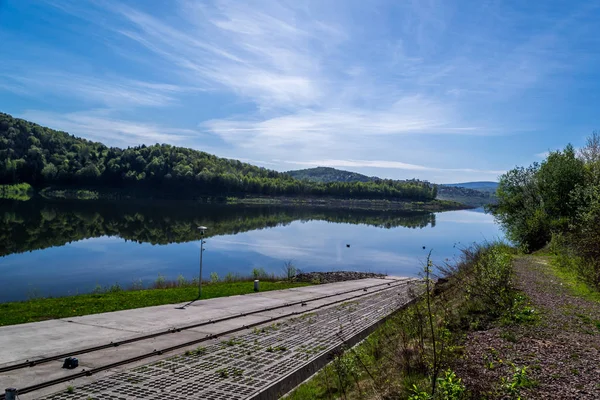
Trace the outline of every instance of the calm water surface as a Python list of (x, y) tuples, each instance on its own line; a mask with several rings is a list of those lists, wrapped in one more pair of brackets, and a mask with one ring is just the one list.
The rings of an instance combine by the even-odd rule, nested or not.
[(281, 274), (284, 262), (291, 260), (300, 269), (306, 271), (350, 270), (380, 272), (396, 275), (415, 276), (421, 270), (423, 260), (431, 248), (437, 262), (458, 257), (458, 247), (503, 236), (491, 216), (479, 211), (458, 211), (439, 213), (410, 213), (394, 211), (356, 211), (334, 209), (295, 207), (203, 205), (173, 202), (151, 202), (49, 201), (32, 200), (25, 202), (0, 202), (0, 302), (21, 300), (37, 296), (58, 296), (89, 292), (97, 285), (105, 286), (117, 283), (128, 286), (141, 281), (145, 286), (155, 281), (159, 274), (174, 280), (181, 274), (188, 280), (198, 276), (200, 236), (196, 226), (208, 226), (204, 257), (203, 278), (208, 279), (213, 271), (224, 277), (228, 272), (249, 275), (253, 268), (263, 268), (270, 273)]

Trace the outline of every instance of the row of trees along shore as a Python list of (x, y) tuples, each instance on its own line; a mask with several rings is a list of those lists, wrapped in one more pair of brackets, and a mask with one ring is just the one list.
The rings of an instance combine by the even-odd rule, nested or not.
[(600, 288), (600, 133), (594, 132), (587, 140), (586, 145), (577, 151), (570, 143), (561, 151), (551, 151), (543, 162), (524, 167), (519, 167), (507, 172), (501, 177), (497, 193), (499, 203), (491, 209), (511, 240), (519, 244), (527, 251), (535, 251), (549, 244), (550, 250), (558, 254), (558, 262), (577, 273), (583, 279), (596, 288)]
[(416, 201), (429, 201), (435, 199), (438, 186), (418, 180), (401, 181), (391, 180), (380, 180), (372, 182), (340, 182), (322, 183), (297, 180), (286, 174), (190, 149), (163, 144), (122, 149), (79, 138), (0, 113), (0, 184), (28, 183), (35, 187), (54, 185), (79, 187), (86, 186), (113, 188), (135, 188), (174, 192), (183, 195), (263, 195), (274, 196), (283, 195), (326, 196), (351, 198), (400, 199)]

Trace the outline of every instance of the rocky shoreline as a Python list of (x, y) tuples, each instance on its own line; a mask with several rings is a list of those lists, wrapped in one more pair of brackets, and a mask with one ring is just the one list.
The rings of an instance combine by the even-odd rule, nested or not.
[(326, 283), (330, 283), (361, 279), (370, 278), (383, 278), (387, 275), (381, 274), (364, 272), (342, 271), (337, 271), (333, 272), (318, 272), (298, 273), (295, 278), (297, 282)]

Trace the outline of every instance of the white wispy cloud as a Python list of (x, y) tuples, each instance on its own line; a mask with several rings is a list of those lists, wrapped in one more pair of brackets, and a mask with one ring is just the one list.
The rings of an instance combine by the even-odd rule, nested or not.
[(190, 89), (171, 84), (147, 82), (115, 77), (97, 78), (97, 77), (68, 74), (57, 71), (40, 71), (34, 72), (31, 71), (17, 74), (0, 73), (0, 77), (4, 80), (4, 87), (14, 92), (31, 96), (49, 95), (56, 96), (66, 96), (79, 99), (85, 103), (110, 107), (137, 106), (163, 106), (177, 102), (176, 95), (182, 93), (190, 91)]
[(197, 137), (199, 133), (193, 130), (175, 128), (153, 124), (120, 119), (113, 116), (111, 110), (99, 110), (69, 113), (65, 114), (46, 112), (32, 110), (24, 112), (20, 117), (48, 126), (57, 127), (71, 133), (75, 132), (88, 138), (94, 140), (112, 143), (123, 146), (160, 143), (179, 144), (186, 140)]
[[(224, 155), (259, 161), (283, 170), (286, 161), (302, 165), (330, 165), (359, 168), (388, 168), (438, 176), (437, 172), (455, 181), (462, 174), (501, 174), (497, 161), (479, 160), (486, 168), (454, 168), (446, 159), (427, 167), (416, 154), (460, 151), (435, 138), (498, 136), (533, 128), (537, 114), (534, 104), (520, 104), (515, 100), (558, 75), (576, 70), (570, 47), (574, 37), (589, 37), (595, 25), (586, 19), (594, 4), (575, 5), (564, 13), (535, 5), (535, 13), (491, 0), (470, 5), (465, 13), (460, 2), (438, 0), (377, 3), (376, 7), (362, 2), (301, 0), (291, 1), (178, 0), (155, 7), (144, 4), (105, 0), (84, 3), (73, 0), (45, 0), (51, 5), (90, 26), (89, 38), (125, 62), (126, 67), (108, 63), (99, 68), (81, 68), (70, 64), (47, 66), (42, 74), (26, 66), (23, 72), (5, 71), (0, 65), (0, 89), (19, 94), (62, 96), (81, 100), (81, 108), (61, 116), (45, 114), (45, 120), (60, 123), (57, 128), (101, 137), (90, 121), (102, 123), (109, 138), (129, 143), (159, 138), (190, 146), (197, 131), (176, 132), (162, 127), (172, 124), (147, 115), (138, 123), (137, 108), (177, 107), (177, 115), (194, 115), (208, 104), (211, 111), (197, 117), (196, 127), (211, 136)], [(127, 107), (130, 111), (128, 119), (115, 112), (98, 118), (94, 108), (117, 109)], [(65, 31), (77, 36), (80, 32), (66, 24)]]

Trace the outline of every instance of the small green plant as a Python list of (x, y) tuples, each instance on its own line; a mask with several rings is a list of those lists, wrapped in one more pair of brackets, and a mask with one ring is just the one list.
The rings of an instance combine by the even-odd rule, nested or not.
[(528, 299), (523, 294), (515, 294), (512, 299), (512, 303), (507, 312), (504, 313), (501, 319), (501, 323), (504, 325), (509, 325), (525, 323), (532, 323), (538, 321), (539, 317), (538, 313), (530, 304)]
[(218, 273), (214, 272), (211, 272), (210, 275), (210, 279), (211, 283), (218, 283), (220, 280)]
[(224, 378), (224, 379), (229, 377), (229, 373), (227, 369), (225, 368), (221, 368), (223, 369), (216, 370), (217, 373), (219, 377)]
[(515, 333), (509, 330), (508, 330), (501, 332), (500, 337), (512, 343), (517, 343), (518, 341), (517, 337), (516, 337)]
[(117, 283), (116, 283), (112, 285), (111, 285), (108, 291), (110, 293), (117, 293), (122, 291), (122, 290), (121, 286)]
[(444, 375), (438, 379), (437, 391), (436, 395), (442, 399), (447, 400), (458, 400), (463, 398), (466, 393), (466, 389), (461, 379), (457, 377), (455, 373), (450, 370), (446, 370)]
[(411, 394), (408, 398), (408, 400), (428, 400), (432, 399), (432, 397), (429, 392), (421, 390), (417, 386), (413, 384), (412, 388), (410, 389), (411, 393)]
[(521, 390), (524, 388), (529, 388), (534, 387), (538, 384), (529, 378), (527, 374), (528, 368), (526, 365), (521, 367), (511, 364), (512, 369), (513, 373), (509, 378), (504, 377), (502, 378), (501, 387), (504, 391), (511, 399), (520, 400), (521, 398)]
[(66, 392), (70, 394), (74, 393), (75, 389), (73, 386), (69, 385), (66, 390)]
[(269, 346), (265, 351), (272, 353), (273, 352), (283, 352), (287, 351), (287, 347), (283, 346), (277, 346), (275, 347)]
[(202, 346), (198, 346), (194, 351), (195, 354), (198, 355), (202, 355), (206, 353), (207, 351), (208, 350), (204, 347)]
[(177, 285), (180, 287), (182, 287), (186, 285), (187, 283), (187, 281), (185, 277), (181, 274), (179, 274), (177, 278)]
[(296, 276), (297, 272), (297, 268), (296, 267), (293, 263), (292, 261), (288, 261), (284, 263), (284, 267), (283, 267), (285, 275), (285, 276), (289, 282), (293, 281)]
[(154, 283), (156, 288), (165, 288), (166, 286), (166, 279), (164, 275), (160, 274), (159, 274)]
[(136, 291), (137, 290), (142, 290), (144, 289), (144, 285), (142, 280), (141, 279), (137, 279), (132, 282), (131, 289), (132, 290)]
[(253, 278), (256, 279), (263, 279), (261, 280), (267, 279), (270, 277), (269, 276), (265, 270), (263, 269), (265, 268), (253, 268), (252, 273)]

